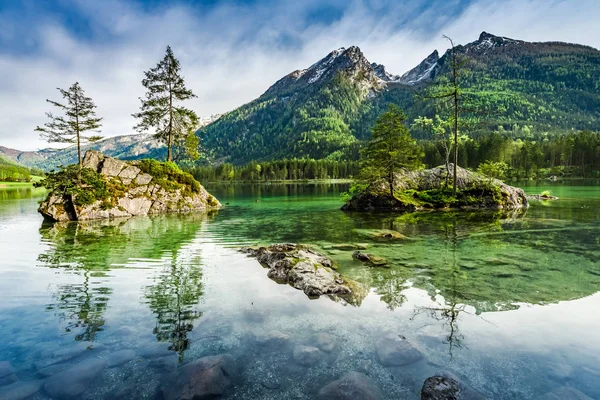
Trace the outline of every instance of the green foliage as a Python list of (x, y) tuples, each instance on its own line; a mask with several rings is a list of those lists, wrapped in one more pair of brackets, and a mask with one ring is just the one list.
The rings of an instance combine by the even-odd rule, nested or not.
[(0, 182), (31, 182), (31, 170), (28, 168), (17, 164), (7, 159), (0, 157)]
[(104, 206), (108, 208), (112, 205), (110, 200), (114, 193), (124, 192), (125, 187), (121, 184), (113, 181), (109, 182), (104, 176), (91, 169), (87, 168), (79, 169), (79, 165), (70, 165), (56, 172), (49, 172), (44, 179), (38, 182), (34, 183), (34, 187), (44, 187), (59, 196), (70, 195), (73, 197), (73, 203), (78, 206), (82, 206), (91, 204), (99, 200), (102, 201)]
[(372, 139), (363, 150), (361, 154), (361, 179), (370, 182), (384, 178), (388, 183), (393, 197), (394, 174), (398, 172), (403, 168), (412, 169), (421, 167), (422, 151), (410, 134), (407, 128), (404, 124), (406, 117), (396, 106), (390, 105), (387, 112), (383, 113), (378, 119), (372, 130)]
[(543, 197), (551, 197), (552, 195), (550, 190), (545, 190), (543, 191), (542, 191), (540, 195)]
[(484, 163), (480, 164), (477, 170), (478, 172), (491, 178), (499, 179), (501, 180), (505, 178), (505, 175), (508, 169), (508, 165), (504, 162), (485, 161)]
[(193, 193), (199, 193), (201, 189), (201, 185), (190, 173), (182, 171), (174, 162), (162, 162), (152, 159), (144, 159), (137, 162), (136, 165), (144, 172), (153, 176), (153, 182), (159, 185), (169, 192), (178, 189), (188, 190)]
[(354, 161), (338, 161), (332, 160), (294, 159), (269, 162), (259, 162), (253, 161), (244, 166), (235, 166), (229, 163), (225, 163), (217, 166), (196, 166), (186, 169), (199, 181), (204, 182), (227, 181), (274, 181), (320, 179), (347, 179), (356, 176), (358, 171), (358, 163)]
[(145, 77), (142, 81), (142, 85), (146, 88), (145, 98), (141, 100), (140, 112), (132, 115), (140, 120), (135, 129), (141, 132), (145, 132), (151, 129), (155, 131), (155, 137), (165, 143), (168, 151), (167, 160), (173, 161), (173, 146), (177, 143), (183, 144), (183, 148), (193, 157), (196, 154), (193, 149), (187, 148), (194, 143), (185, 139), (196, 130), (199, 120), (195, 112), (182, 106), (176, 106), (179, 102), (196, 97), (191, 90), (186, 88), (184, 79), (180, 74), (180, 61), (175, 57), (171, 48), (167, 46), (166, 53), (163, 59), (153, 68), (145, 72)]
[(47, 102), (55, 106), (64, 112), (65, 116), (55, 116), (51, 113), (47, 113), (47, 117), (51, 120), (42, 127), (39, 126), (34, 129), (40, 133), (41, 138), (51, 143), (63, 143), (76, 144), (78, 157), (79, 166), (81, 167), (82, 158), (81, 155), (81, 144), (94, 143), (104, 138), (97, 135), (85, 136), (84, 133), (90, 131), (97, 132), (101, 125), (102, 118), (97, 118), (95, 112), (96, 106), (90, 97), (86, 97), (84, 92), (77, 81), (67, 90), (58, 88), (63, 98), (67, 100), (66, 105), (55, 101), (47, 100)]
[(341, 201), (346, 202), (358, 195), (368, 188), (369, 185), (367, 184), (355, 182), (349, 188), (347, 192), (343, 192), (341, 193), (340, 194)]

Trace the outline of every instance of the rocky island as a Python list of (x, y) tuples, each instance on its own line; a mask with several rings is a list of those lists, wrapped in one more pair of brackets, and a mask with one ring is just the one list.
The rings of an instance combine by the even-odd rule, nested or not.
[[(395, 174), (393, 181), (393, 197), (387, 180), (378, 180), (355, 192), (343, 206), (341, 210), (350, 211), (368, 211), (375, 210), (394, 211), (414, 211), (428, 209), (513, 209), (528, 208), (527, 196), (522, 189), (510, 186), (499, 180), (491, 178), (481, 174), (457, 167), (457, 190), (455, 195), (452, 189), (452, 176), (445, 166), (439, 166), (434, 168), (414, 171), (406, 170)], [(452, 171), (452, 164), (449, 171)]]
[(40, 205), (38, 211), (48, 220), (61, 221), (87, 220), (126, 217), (141, 215), (203, 211), (221, 208), (220, 202), (189, 174), (182, 171), (173, 163), (165, 163), (150, 159), (131, 161), (123, 161), (103, 155), (102, 153), (90, 150), (86, 152), (81, 169), (75, 164), (48, 175), (39, 185), (45, 187), (50, 191), (47, 197)]

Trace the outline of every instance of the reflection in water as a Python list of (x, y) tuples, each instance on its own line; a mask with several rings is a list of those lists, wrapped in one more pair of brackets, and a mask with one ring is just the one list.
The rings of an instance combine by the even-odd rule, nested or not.
[(150, 308), (156, 316), (157, 321), (154, 330), (157, 340), (170, 342), (169, 349), (178, 353), (179, 361), (183, 360), (184, 352), (189, 346), (188, 334), (192, 331), (194, 321), (202, 316), (202, 313), (194, 309), (203, 294), (201, 261), (198, 256), (190, 260), (182, 260), (175, 251), (172, 256), (168, 267), (155, 279), (155, 283), (147, 288), (145, 295)]
[(196, 258), (184, 263), (178, 256), (181, 248), (195, 237), (201, 222), (210, 216), (200, 214), (184, 216), (166, 216), (150, 218), (143, 217), (120, 220), (43, 224), (40, 230), (41, 238), (51, 246), (37, 257), (43, 267), (62, 269), (65, 273), (79, 278), (76, 283), (71, 279), (61, 279), (61, 283), (52, 289), (53, 302), (46, 309), (55, 313), (66, 325), (64, 329), (65, 333), (74, 334), (77, 341), (95, 341), (105, 325), (105, 314), (112, 291), (109, 287), (110, 271), (121, 268), (135, 268), (137, 260), (142, 260), (150, 264), (167, 262), (170, 266), (168, 273), (161, 274), (154, 285), (148, 288), (147, 295), (150, 307), (157, 317), (156, 337), (160, 341), (172, 341), (172, 350), (182, 353), (187, 346), (186, 334), (194, 327), (189, 322), (200, 317), (189, 308), (198, 302), (202, 294), (200, 261)]

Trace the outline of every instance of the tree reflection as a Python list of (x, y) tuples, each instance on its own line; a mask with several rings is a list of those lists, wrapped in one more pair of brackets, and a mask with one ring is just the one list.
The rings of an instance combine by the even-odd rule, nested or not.
[(150, 308), (156, 317), (157, 321), (153, 332), (158, 341), (170, 342), (169, 349), (178, 353), (179, 361), (183, 361), (184, 353), (189, 345), (188, 335), (193, 329), (195, 321), (203, 315), (195, 309), (203, 293), (201, 262), (197, 257), (186, 260), (175, 252), (170, 260), (169, 265), (155, 280), (155, 284), (147, 287), (145, 295)]
[[(140, 217), (122, 220), (58, 223), (41, 225), (40, 234), (49, 248), (37, 257), (42, 267), (59, 269), (65, 276), (60, 278), (60, 283), (52, 288), (52, 301), (46, 308), (49, 312), (53, 312), (64, 326), (64, 334), (74, 334), (74, 340), (94, 342), (104, 329), (107, 306), (112, 294), (110, 271), (126, 268), (135, 268), (140, 259), (146, 265), (165, 261), (165, 253), (169, 263), (173, 265), (172, 277), (161, 280), (154, 294), (156, 306), (150, 308), (163, 310), (157, 315), (160, 325), (174, 318), (179, 328), (172, 330), (178, 336), (182, 342), (190, 329), (182, 322), (188, 319), (185, 309), (179, 308), (180, 312), (170, 314), (164, 310), (178, 308), (178, 304), (188, 304), (193, 301), (197, 302), (202, 293), (200, 282), (201, 274), (199, 268), (182, 271), (176, 258), (179, 250), (194, 238), (202, 220), (208, 217), (203, 214), (180, 216), (164, 216), (149, 218)], [(164, 334), (157, 333), (158, 340), (164, 340)], [(183, 345), (173, 345), (177, 352)], [(170, 295), (176, 300), (169, 300)]]

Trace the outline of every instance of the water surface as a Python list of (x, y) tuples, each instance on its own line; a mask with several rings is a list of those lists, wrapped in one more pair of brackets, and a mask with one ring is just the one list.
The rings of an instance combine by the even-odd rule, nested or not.
[[(424, 378), (440, 372), (453, 372), (467, 385), (491, 399), (534, 399), (557, 388), (571, 387), (592, 398), (600, 398), (600, 230), (600, 188), (586, 184), (525, 188), (537, 193), (548, 188), (561, 199), (555, 202), (534, 202), (527, 212), (497, 213), (346, 214), (340, 211), (340, 193), (346, 185), (325, 184), (299, 185), (260, 185), (207, 187), (227, 207), (214, 213), (70, 224), (43, 224), (35, 208), (44, 191), (25, 188), (0, 189), (0, 360), (10, 361), (15, 373), (9, 380), (0, 377), (0, 396), (11, 381), (36, 383), (41, 389), (29, 397), (36, 399), (50, 399), (44, 385), (49, 366), (76, 364), (89, 359), (112, 360), (108, 367), (84, 382), (85, 388), (78, 399), (155, 398), (166, 373), (203, 356), (231, 353), (242, 372), (241, 380), (223, 397), (245, 399), (291, 399), (314, 398), (320, 388), (349, 371), (360, 371), (375, 381), (388, 399), (416, 399)], [(242, 246), (292, 241), (313, 245), (336, 262), (339, 272), (358, 283), (356, 295), (349, 301), (328, 298), (308, 299), (302, 292), (267, 279), (265, 268), (237, 251)], [(387, 333), (403, 335), (425, 355), (424, 360), (400, 367), (383, 367), (375, 353), (375, 343)], [(336, 347), (312, 367), (301, 366), (292, 356), (293, 346), (311, 343), (312, 336), (323, 331), (335, 336)], [(388, 261), (390, 268), (371, 268), (351, 259), (355, 244)], [(275, 330), (287, 335), (287, 340), (274, 348), (262, 345), (260, 338)], [(407, 239), (391, 241), (372, 236), (383, 229), (401, 232)], [(115, 354), (129, 355), (114, 366)]]

